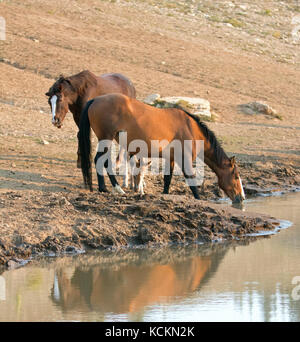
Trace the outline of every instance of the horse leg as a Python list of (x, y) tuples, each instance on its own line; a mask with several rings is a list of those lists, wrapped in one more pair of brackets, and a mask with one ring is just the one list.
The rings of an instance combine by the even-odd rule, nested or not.
[(110, 159), (110, 166), (108, 160), (105, 161), (104, 166), (105, 167), (110, 180), (113, 188), (112, 187), (112, 192), (114, 193), (125, 194), (125, 193), (118, 183), (118, 182), (115, 176), (111, 167), (112, 163), (111, 162), (111, 157), (112, 155), (111, 150), (111, 146), (113, 145), (110, 145), (109, 150), (110, 150), (108, 154), (108, 155)]
[(125, 168), (123, 178), (123, 187), (128, 188), (128, 166), (127, 153), (125, 149), (121, 148), (120, 153), (121, 156), (122, 154), (122, 161), (124, 161), (124, 166)]
[[(198, 188), (198, 187), (193, 185), (189, 185), (190, 188), (193, 194), (195, 199), (200, 199)], [(185, 179), (188, 179), (195, 178), (195, 176), (191, 177)]]
[(79, 144), (79, 131), (77, 134), (78, 143), (77, 156), (77, 168), (81, 168), (81, 158)]
[(121, 146), (119, 153), (117, 157), (116, 163), (116, 167), (119, 169), (122, 164), (124, 161), (124, 166), (123, 183), (123, 187), (128, 187), (128, 165), (127, 156), (127, 152), (125, 148)]
[[(196, 184), (196, 177), (193, 171), (192, 160), (192, 158), (188, 158), (188, 159), (183, 158), (182, 165), (182, 169), (185, 179), (189, 186), (193, 194), (195, 199), (200, 199), (198, 187)], [(183, 159), (188, 160), (185, 164)]]
[(164, 187), (163, 194), (169, 194), (169, 189), (173, 173), (174, 167), (174, 161), (169, 162), (169, 161), (166, 160), (165, 168), (164, 181)]
[[(77, 137), (78, 144), (77, 155), (77, 168), (81, 168), (81, 158), (79, 144), (79, 132), (78, 130)], [(75, 123), (79, 129), (80, 119), (81, 110), (78, 112), (73, 112), (73, 118), (75, 122)]]
[(108, 192), (108, 191), (105, 184), (104, 179), (103, 171), (102, 169), (102, 174), (98, 173), (97, 164), (98, 159), (100, 158), (103, 153), (99, 152), (97, 152), (97, 153), (94, 160), (97, 174), (98, 184), (98, 188), (99, 192)]
[(135, 186), (135, 181), (133, 173), (134, 173), (135, 165), (135, 158), (136, 158), (133, 154), (132, 158), (131, 156), (129, 161), (130, 177), (130, 189), (134, 189), (135, 192), (137, 190)]
[(136, 184), (137, 190), (140, 194), (140, 195), (144, 195), (144, 189), (145, 183), (144, 178), (146, 170), (151, 163), (151, 161), (146, 162), (144, 158), (141, 158), (140, 162), (140, 166), (139, 175), (135, 176), (136, 177), (137, 185)]
[(128, 166), (127, 153), (128, 152), (124, 151), (124, 155), (125, 167), (125, 173), (123, 177), (123, 186), (126, 188), (128, 188), (128, 177), (129, 179), (128, 172)]
[[(125, 193), (119, 185), (117, 181), (115, 176), (109, 168), (108, 160), (106, 160), (104, 164), (104, 166), (106, 170), (110, 180), (113, 187), (113, 192), (122, 193), (120, 194), (125, 194)], [(102, 169), (102, 174), (98, 173), (97, 162), (100, 157), (106, 153), (104, 152), (97, 152), (95, 159), (95, 163), (96, 167), (98, 180), (99, 190), (101, 192), (108, 192), (104, 182), (103, 170)], [(109, 154), (109, 158), (111, 158), (111, 150)]]
[(144, 178), (145, 170), (142, 169), (140, 172), (141, 172), (139, 181), (137, 185), (137, 190), (142, 197), (144, 194)]

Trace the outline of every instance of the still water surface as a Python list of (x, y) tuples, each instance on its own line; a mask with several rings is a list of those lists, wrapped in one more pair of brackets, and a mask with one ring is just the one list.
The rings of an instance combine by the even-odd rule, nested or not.
[[(300, 299), (293, 298), (292, 292), (296, 285), (292, 283), (293, 278), (300, 275), (300, 193), (294, 193), (277, 197), (259, 198), (246, 202), (246, 210), (269, 214), (280, 219), (292, 221), (294, 225), (270, 237), (263, 237), (248, 243), (227, 243), (146, 250), (136, 250), (113, 252), (99, 252), (91, 255), (69, 256), (57, 259), (44, 259), (30, 264), (23, 268), (2, 273), (0, 277), (0, 321), (63, 321), (67, 320), (84, 321), (300, 321)], [(293, 292), (300, 296), (300, 287)]]

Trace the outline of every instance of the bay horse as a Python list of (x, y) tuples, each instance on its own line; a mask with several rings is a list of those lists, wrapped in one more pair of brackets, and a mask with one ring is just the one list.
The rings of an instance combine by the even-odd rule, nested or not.
[[(96, 98), (88, 102), (82, 113), (79, 131), (79, 144), (81, 155), (81, 166), (85, 185), (92, 191), (91, 153), (90, 132), (92, 128), (99, 141), (112, 141), (117, 138), (118, 133), (123, 131), (127, 132), (127, 147), (133, 140), (142, 140), (147, 144), (149, 153), (147, 157), (151, 157), (151, 141), (160, 141), (164, 140), (170, 143), (178, 139), (183, 145), (185, 141), (193, 141), (193, 146), (188, 155), (182, 156), (189, 169), (192, 169), (192, 164), (196, 157), (194, 142), (204, 140), (204, 161), (213, 171), (217, 176), (219, 186), (233, 202), (242, 202), (245, 198), (242, 183), (234, 157), (229, 158), (226, 154), (212, 131), (197, 117), (182, 109), (176, 108), (167, 108), (163, 109), (150, 106), (132, 98), (119, 94), (108, 94)], [(164, 174), (164, 189), (163, 193), (168, 194), (174, 166), (174, 157), (171, 153), (169, 162), (170, 166), (170, 174)], [(106, 169), (114, 190), (124, 194), (106, 160), (104, 165)], [(194, 185), (189, 185), (195, 198), (199, 199), (198, 187)], [(99, 191), (102, 190), (103, 176), (99, 174), (97, 169)], [(97, 151), (94, 161), (96, 165), (99, 158), (106, 153)], [(186, 171), (186, 164), (182, 169), (186, 182), (190, 176)], [(159, 150), (160, 158), (163, 151)]]
[[(130, 79), (121, 74), (115, 73), (104, 74), (99, 76), (97, 76), (88, 70), (85, 70), (77, 74), (68, 77), (60, 76), (58, 80), (53, 84), (45, 95), (49, 97), (48, 102), (50, 106), (52, 114), (52, 124), (61, 129), (64, 118), (69, 110), (72, 112), (75, 123), (79, 127), (81, 113), (86, 103), (94, 97), (110, 93), (121, 93), (130, 97), (135, 98), (136, 96), (136, 91), (134, 86)], [(80, 151), (78, 146), (77, 168), (81, 168), (80, 159)]]

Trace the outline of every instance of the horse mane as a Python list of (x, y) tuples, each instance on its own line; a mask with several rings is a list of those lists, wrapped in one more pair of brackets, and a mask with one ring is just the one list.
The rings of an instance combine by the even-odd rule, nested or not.
[(202, 132), (209, 142), (212, 149), (214, 153), (213, 155), (216, 163), (220, 166), (222, 164), (224, 160), (228, 160), (229, 159), (215, 135), (213, 131), (211, 131), (203, 121), (201, 121), (199, 117), (187, 111), (180, 106), (175, 107), (181, 110), (190, 117), (195, 120), (199, 127)]
[(79, 96), (83, 95), (85, 92), (87, 88), (92, 87), (97, 85), (97, 78), (93, 73), (88, 70), (85, 70), (77, 74), (67, 77), (63, 76), (65, 75), (60, 75), (58, 79), (55, 82), (50, 89), (50, 91), (54, 94), (60, 91), (60, 85), (64, 82), (68, 82), (75, 92), (77, 92)]
[(71, 85), (78, 94), (79, 95), (83, 95), (87, 88), (96, 86), (97, 84), (97, 78), (93, 73), (88, 70), (84, 70), (84, 71), (66, 78), (66, 80), (70, 82), (72, 84)]
[(54, 84), (50, 87), (49, 92), (53, 94), (58, 93), (60, 90), (60, 85), (65, 79), (65, 77), (61, 74), (58, 79), (54, 82)]

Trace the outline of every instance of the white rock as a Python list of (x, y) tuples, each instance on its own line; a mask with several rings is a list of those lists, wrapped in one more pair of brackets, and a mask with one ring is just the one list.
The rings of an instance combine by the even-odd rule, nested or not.
[(210, 102), (205, 99), (197, 97), (183, 97), (179, 96), (173, 97), (160, 97), (159, 94), (152, 94), (147, 97), (144, 101), (146, 103), (160, 108), (181, 106), (182, 107), (193, 114), (198, 115), (204, 115), (211, 118), (210, 106)]
[(240, 4), (242, 5), (239, 5), (240, 8), (245, 11), (248, 10), (249, 7), (246, 5)]
[(210, 117), (211, 117), (210, 107), (210, 103), (208, 100), (196, 97), (195, 98), (189, 97), (164, 97), (159, 100), (161, 101), (171, 105), (178, 105), (183, 107), (187, 110), (196, 115), (204, 115)]
[(254, 101), (249, 103), (239, 105), (238, 107), (243, 113), (248, 114), (260, 114), (273, 115), (273, 116), (277, 115), (277, 114), (276, 110), (275, 110), (267, 104), (263, 102)]
[(148, 96), (147, 96), (145, 100), (144, 99), (144, 103), (148, 104), (153, 105), (156, 100), (160, 99), (160, 94), (152, 94)]

